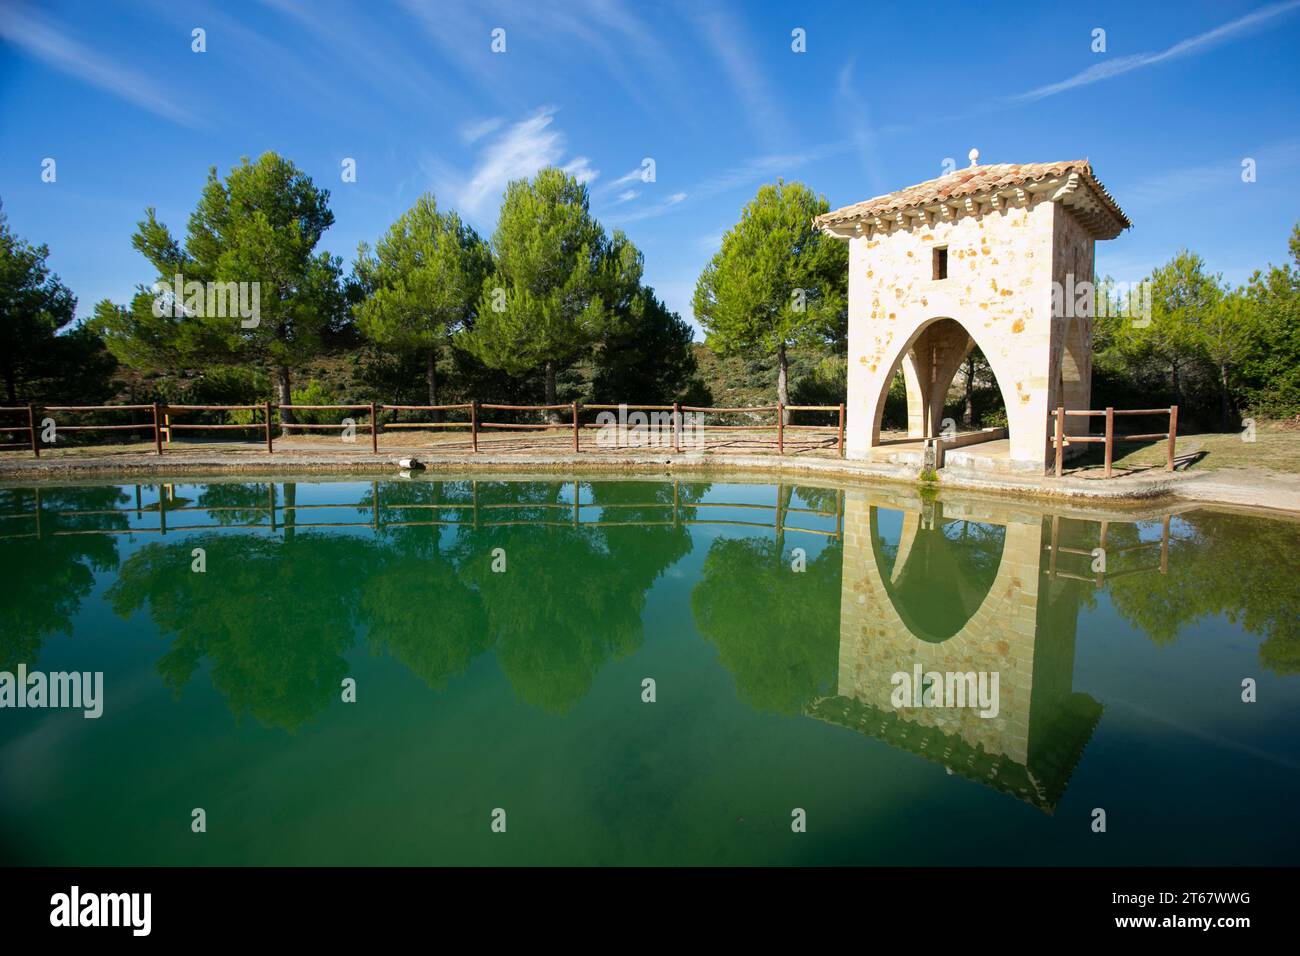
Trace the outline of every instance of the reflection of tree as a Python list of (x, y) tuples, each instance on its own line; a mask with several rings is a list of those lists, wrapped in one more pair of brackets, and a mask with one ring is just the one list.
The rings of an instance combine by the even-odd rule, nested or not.
[[(566, 712), (586, 694), (604, 661), (629, 654), (640, 642), (644, 591), (636, 587), (627, 567), (603, 554), (597, 533), (589, 529), (518, 527), (484, 529), (461, 543), (464, 579), (478, 589), (487, 619), (489, 639), (495, 646), (499, 664), (521, 699), (554, 713)], [(507, 570), (499, 573), (491, 571), (492, 551), (499, 546), (507, 553)]]
[[(660, 482), (615, 482), (586, 485), (555, 482), (479, 482), (480, 528), (460, 527), (455, 548), (463, 579), (479, 592), (488, 623), (489, 637), (503, 671), (522, 700), (554, 713), (565, 713), (585, 695), (604, 663), (632, 652), (642, 642), (642, 615), (647, 590), (665, 569), (691, 549), (687, 529), (672, 525), (674, 486)], [(707, 491), (707, 485), (679, 485), (679, 515), (690, 515), (690, 506)], [(598, 518), (585, 503), (579, 512), (581, 524), (573, 526), (572, 497), (585, 491), (588, 499), (602, 510)], [(492, 551), (499, 547), (506, 551), (506, 572), (491, 571)], [(512, 522), (549, 522), (564, 526), (508, 525)], [(633, 522), (668, 522), (661, 525), (617, 526)]]
[(710, 484), (642, 481), (592, 483), (588, 488), (591, 503), (601, 507), (600, 530), (609, 558), (623, 565), (643, 592), (668, 568), (691, 550), (691, 539), (685, 524), (673, 526), (675, 493), (678, 522), (695, 519), (698, 510), (694, 507), (708, 492)]
[[(173, 545), (151, 544), (128, 558), (108, 594), (115, 611), (124, 617), (147, 605), (159, 630), (174, 635), (172, 646), (157, 665), (167, 685), (179, 691), (206, 657), (211, 662), (212, 681), (238, 716), (248, 712), (265, 725), (295, 730), (337, 695), (348, 668), (343, 655), (353, 643), (360, 588), (374, 562), (373, 545), (349, 537), (304, 533), (282, 541), (254, 535), (194, 537)], [(207, 551), (207, 573), (191, 571), (191, 549), (199, 546)]]
[(800, 485), (792, 487), (795, 498), (802, 500), (805, 506), (829, 514), (834, 514), (840, 506), (840, 497), (843, 493), (842, 489)]
[(274, 485), (268, 483), (225, 482), (205, 485), (197, 500), (199, 506), (210, 510), (210, 517), (219, 525), (237, 525), (269, 523), (269, 511), (273, 498)]
[(40, 526), (36, 520), (37, 497), (34, 489), (0, 489), (0, 515), (22, 515), (0, 521), (0, 534), (16, 536), (0, 538), (0, 575), (7, 581), (22, 581), (22, 591), (0, 602), (0, 669), (11, 671), (20, 663), (34, 665), (45, 639), (56, 633), (72, 634), (72, 619), (93, 587), (95, 572), (111, 571), (118, 563), (117, 540), (111, 535), (53, 533), (57, 532), (122, 529), (127, 526), (126, 514), (107, 514), (58, 517), (61, 511), (105, 511), (128, 500), (121, 489), (114, 486), (86, 488), (42, 488), (40, 492)]
[(827, 545), (801, 574), (792, 570), (787, 555), (778, 554), (775, 542), (763, 538), (716, 539), (705, 558), (701, 580), (692, 594), (692, 607), (696, 623), (705, 638), (717, 646), (722, 663), (733, 673), (740, 696), (756, 708), (789, 714), (796, 713), (834, 678), (838, 661), (839, 639), (839, 607), (842, 549), (838, 544)]
[(373, 649), (384, 648), (434, 690), (446, 687), (450, 678), (465, 672), (473, 660), (489, 647), (487, 621), (478, 594), (463, 583), (453, 566), (440, 557), (410, 559), (388, 552), (380, 570), (365, 583), (361, 612), (369, 627), (369, 642)]
[[(1300, 525), (1275, 519), (1199, 510), (1177, 518), (1187, 530), (1171, 536), (1167, 574), (1138, 574), (1107, 581), (1112, 603), (1123, 617), (1158, 642), (1172, 641), (1185, 626), (1207, 616), (1220, 615), (1248, 631), (1266, 637), (1260, 648), (1260, 664), (1277, 674), (1300, 674), (1300, 591), (1295, 584), (1300, 563)], [(1108, 553), (1115, 547), (1108, 542)]]

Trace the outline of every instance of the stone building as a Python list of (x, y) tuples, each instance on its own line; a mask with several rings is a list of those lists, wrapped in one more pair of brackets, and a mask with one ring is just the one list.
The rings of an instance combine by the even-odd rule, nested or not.
[[(944, 400), (968, 351), (977, 344), (992, 368), (1007, 411), (1008, 431), (963, 436), (948, 444), (998, 440), (998, 467), (1041, 472), (1051, 459), (1049, 413), (1059, 405), (1072, 409), (1089, 408), (1092, 340), (1092, 306), (1076, 307), (1075, 285), (1093, 280), (1094, 241), (1113, 238), (1132, 224), (1094, 174), (1088, 160), (1048, 163), (978, 165), (978, 150), (970, 150), (971, 167), (908, 188), (826, 213), (816, 219), (817, 228), (849, 242), (848, 416), (846, 441), (849, 458), (870, 458), (881, 443), (881, 419), (888, 388), (901, 367), (907, 387), (908, 437), (915, 443), (940, 436)], [(1070, 429), (1088, 429), (1086, 418), (1067, 418)]]

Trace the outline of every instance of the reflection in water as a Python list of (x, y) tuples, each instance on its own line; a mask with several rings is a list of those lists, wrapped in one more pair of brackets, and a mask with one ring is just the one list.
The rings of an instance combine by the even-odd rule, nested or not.
[[(837, 693), (811, 703), (811, 715), (860, 731), (939, 762), (949, 769), (1049, 810), (1055, 807), (1102, 711), (1101, 705), (1090, 696), (1072, 692), (1075, 633), (1081, 594), (1078, 582), (1049, 580), (1043, 562), (1043, 518), (1036, 512), (981, 501), (957, 505), (902, 498), (892, 504), (903, 520), (889, 522), (879, 495), (853, 491), (846, 494)], [(900, 710), (891, 703), (893, 673), (911, 674), (918, 665), (923, 672), (998, 674), (1000, 698), (996, 716), (983, 716), (974, 708), (921, 708)], [(899, 527), (897, 541), (884, 543), (881, 528)]]
[[(0, 489), (0, 568), (6, 582), (12, 582), (18, 591), (0, 602), (0, 670), (12, 672), (19, 663), (34, 664), (45, 640), (58, 632), (72, 636), (72, 620), (94, 585), (94, 573), (114, 570), (118, 563), (117, 542), (110, 532), (126, 530), (128, 517), (116, 508), (130, 499), (116, 486), (84, 488)], [(61, 514), (63, 534), (55, 536), (41, 517), (49, 511)], [(83, 533), (96, 529), (103, 534)]]
[(922, 510), (888, 512), (902, 520), (897, 540), (885, 541), (882, 524), (882, 509), (872, 509), (870, 531), (875, 563), (882, 575), (883, 586), (906, 629), (917, 638), (938, 644), (958, 633), (985, 599), (1002, 562), (1005, 529), (1001, 525), (961, 519), (944, 519), (942, 503), (924, 502)]
[[(910, 491), (779, 486), (730, 500), (707, 483), (667, 481), (494, 481), (464, 479), (352, 484), (229, 482), (180, 486), (0, 489), (0, 573), (22, 588), (0, 606), (0, 669), (37, 665), (48, 637), (72, 633), (74, 619), (104, 574), (106, 600), (122, 619), (144, 612), (169, 642), (154, 666), (177, 695), (196, 680), (209, 680), (234, 715), (295, 732), (336, 703), (355, 648), (390, 656), (439, 694), (489, 654), (521, 703), (550, 715), (568, 715), (590, 695), (601, 669), (646, 647), (647, 595), (666, 574), (688, 575), (689, 617), (752, 711), (813, 717), (882, 740), (1050, 812), (1057, 806), (1102, 714), (1102, 702), (1074, 689), (1078, 619), (1104, 594), (1122, 618), (1160, 644), (1174, 641), (1198, 620), (1219, 615), (1264, 638), (1258, 660), (1275, 675), (1300, 671), (1300, 610), (1295, 585), (1296, 524), (1202, 511), (1143, 522), (1117, 515), (1102, 521), (1046, 514), (1039, 507), (974, 499), (927, 500)], [(970, 709), (897, 709), (891, 704), (892, 674), (922, 670), (1000, 674), (998, 716), (986, 719)], [(191, 571), (194, 548), (206, 550), (208, 573)], [(1098, 546), (1107, 553), (1105, 570), (1093, 568)], [(493, 570), (498, 548), (508, 569)]]

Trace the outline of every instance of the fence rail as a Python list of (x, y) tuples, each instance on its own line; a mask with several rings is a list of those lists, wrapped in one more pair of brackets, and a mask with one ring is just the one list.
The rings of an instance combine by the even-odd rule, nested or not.
[(12, 426), (0, 426), (0, 435), (6, 436), (23, 432), (28, 434), (29, 441), (25, 443), (0, 443), (0, 450), (11, 450), (29, 448), (38, 459), (40, 451), (37, 439), (34, 418), (34, 408), (30, 404), (26, 406), (0, 407), (0, 416), (6, 416), (18, 413), (25, 413), (26, 419), (26, 425)]
[[(1141, 541), (1135, 544), (1118, 548), (1107, 548), (1107, 538), (1110, 521), (1103, 519), (1098, 524), (1098, 549), (1072, 548), (1060, 544), (1061, 518), (1055, 514), (1052, 518), (1050, 543), (1043, 548), (1049, 553), (1048, 577), (1052, 580), (1059, 578), (1095, 584), (1095, 588), (1101, 588), (1106, 581), (1151, 571), (1166, 575), (1168, 568), (1171, 533), (1171, 515), (1165, 514), (1162, 519), (1160, 539)], [(1157, 563), (1141, 565), (1116, 571), (1104, 570), (1105, 565), (1087, 575), (1058, 569), (1058, 557), (1063, 556), (1090, 559), (1095, 563), (1099, 550), (1103, 555), (1114, 556), (1136, 553), (1140, 554), (1155, 547), (1159, 547)]]
[[(835, 432), (838, 456), (844, 458), (845, 406), (785, 405), (742, 407), (712, 407), (672, 405), (553, 404), (531, 405), (470, 402), (438, 405), (341, 404), (329, 405), (285, 404), (210, 405), (161, 403), (124, 405), (0, 407), (0, 436), (26, 432), (29, 442), (0, 444), (0, 450), (30, 449), (38, 459), (41, 451), (36, 424), (37, 412), (81, 415), (91, 413), (150, 412), (152, 421), (139, 423), (66, 425), (55, 423), (55, 441), (59, 432), (151, 431), (157, 455), (161, 455), (178, 432), (261, 431), (268, 455), (274, 453), (274, 429), (278, 425), (282, 438), (294, 431), (330, 431), (352, 427), (369, 432), (373, 454), (378, 454), (378, 436), (384, 429), (430, 429), (469, 428), (472, 451), (479, 452), (479, 437), (485, 429), (554, 431), (562, 429), (571, 432), (574, 453), (581, 451), (581, 429), (606, 427), (601, 423), (580, 422), (581, 411), (609, 412), (615, 410), (669, 413), (673, 451), (681, 452), (684, 414), (710, 415), (775, 414), (775, 422), (734, 425), (711, 424), (701, 420), (692, 427), (701, 430), (754, 431), (774, 429), (778, 455), (784, 455), (786, 431)], [(338, 424), (285, 421), (281, 411), (355, 411), (368, 412), (368, 420), (359, 423), (346, 419)], [(405, 412), (467, 411), (468, 421), (382, 421), (384, 411)], [(554, 414), (558, 420), (542, 423), (483, 420), (482, 411), (533, 412)], [(250, 422), (201, 422), (177, 420), (182, 413), (249, 412)], [(837, 425), (806, 425), (786, 422), (788, 412), (825, 412), (838, 414)], [(4, 414), (26, 414), (27, 424), (10, 427), (2, 424)], [(556, 413), (569, 411), (568, 421), (560, 421)]]
[[(1100, 443), (1104, 445), (1104, 476), (1108, 478), (1113, 476), (1113, 459), (1114, 447), (1117, 442), (1130, 442), (1163, 440), (1167, 441), (1166, 470), (1173, 471), (1174, 466), (1178, 412), (1178, 405), (1165, 408), (1149, 409), (1116, 409), (1110, 406), (1103, 410), (1069, 410), (1059, 406), (1054, 413), (1055, 426), (1052, 440), (1055, 451), (1055, 477), (1063, 476), (1064, 448), (1072, 444)], [(1115, 435), (1115, 417), (1120, 416), (1151, 416), (1168, 415), (1168, 427), (1166, 432), (1126, 435)], [(1104, 435), (1065, 435), (1065, 418), (1070, 417), (1090, 417), (1105, 416)]]

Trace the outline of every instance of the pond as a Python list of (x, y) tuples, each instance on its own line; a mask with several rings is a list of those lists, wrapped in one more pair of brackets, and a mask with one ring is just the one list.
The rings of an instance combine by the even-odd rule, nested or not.
[[(11, 864), (1298, 864), (1296, 808), (1300, 803), (1300, 522), (1208, 510), (1090, 513), (1071, 507), (884, 487), (718, 480), (613, 480), (419, 476), (386, 480), (222, 480), (0, 488), (0, 719), (0, 862)], [(86, 678), (77, 702), (71, 674)]]

